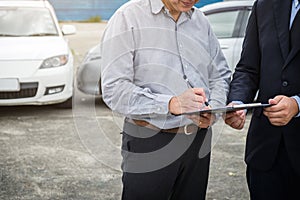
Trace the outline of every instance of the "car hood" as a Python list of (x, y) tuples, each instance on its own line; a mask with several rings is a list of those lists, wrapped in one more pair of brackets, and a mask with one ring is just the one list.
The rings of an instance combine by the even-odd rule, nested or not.
[(0, 60), (42, 60), (51, 57), (64, 54), (68, 54), (68, 44), (63, 38), (59, 37), (27, 37), (29, 38), (21, 37), (16, 37), (10, 38), (4, 37), (0, 38)]

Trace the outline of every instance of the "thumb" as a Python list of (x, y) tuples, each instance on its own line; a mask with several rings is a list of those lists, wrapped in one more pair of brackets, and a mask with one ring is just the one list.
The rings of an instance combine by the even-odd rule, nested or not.
[(278, 104), (282, 99), (284, 97), (280, 95), (273, 98), (274, 99), (269, 99), (269, 104), (273, 104), (271, 105)]

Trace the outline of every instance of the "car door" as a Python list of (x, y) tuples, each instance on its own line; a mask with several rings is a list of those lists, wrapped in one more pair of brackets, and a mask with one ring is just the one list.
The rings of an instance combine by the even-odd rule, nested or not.
[(219, 9), (214, 11), (212, 10), (206, 13), (205, 13), (211, 25), (213, 30), (219, 41), (222, 50), (224, 54), (230, 68), (233, 71), (240, 57), (241, 50), (246, 27), (248, 18), (250, 11), (247, 7), (237, 7), (233, 8), (227, 8)]

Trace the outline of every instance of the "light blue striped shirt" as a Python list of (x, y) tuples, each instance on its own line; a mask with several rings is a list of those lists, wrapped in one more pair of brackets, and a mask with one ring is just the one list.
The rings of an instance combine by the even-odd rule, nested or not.
[[(291, 28), (296, 15), (300, 8), (300, 4), (298, 0), (293, 0), (292, 5), (291, 11), (290, 22), (290, 30)], [(297, 101), (298, 105), (298, 108), (300, 108), (300, 97), (298, 96), (293, 96), (293, 98)], [(299, 117), (300, 115), (300, 111), (297, 116), (295, 117)]]
[(119, 9), (108, 22), (102, 41), (101, 54), (102, 54), (101, 65), (102, 96), (107, 105), (114, 111), (131, 118), (147, 121), (160, 128), (172, 128), (192, 123), (189, 119), (183, 116), (175, 116), (170, 114), (168, 108), (170, 99), (181, 94), (190, 87), (183, 78), (184, 73), (193, 86), (204, 89), (210, 105), (214, 107), (225, 106), (231, 74), (217, 39), (212, 31), (207, 19), (200, 10), (196, 8), (181, 14), (178, 20), (174, 21), (168, 10), (160, 0), (133, 0), (128, 2)]
[(290, 22), (290, 30), (292, 26), (292, 25), (296, 15), (300, 8), (299, 4), (300, 6), (300, 4), (298, 0), (293, 0), (292, 5), (291, 11)]

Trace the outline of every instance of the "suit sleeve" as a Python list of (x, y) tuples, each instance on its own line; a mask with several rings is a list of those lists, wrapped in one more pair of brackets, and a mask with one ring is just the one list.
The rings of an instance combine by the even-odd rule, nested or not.
[(251, 102), (254, 100), (256, 93), (258, 89), (260, 76), (260, 62), (261, 58), (259, 44), (259, 36), (257, 20), (257, 11), (256, 13), (257, 2), (255, 2), (253, 6), (251, 14), (248, 23), (242, 51), (240, 60), (236, 66), (232, 81), (230, 85), (230, 91), (228, 97), (228, 103), (234, 101), (241, 101), (245, 103)]

